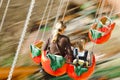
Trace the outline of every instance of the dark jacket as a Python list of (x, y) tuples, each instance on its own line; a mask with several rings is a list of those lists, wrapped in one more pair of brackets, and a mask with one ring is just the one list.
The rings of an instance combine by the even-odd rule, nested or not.
[(51, 37), (49, 38), (48, 39), (43, 49), (44, 50), (48, 50), (48, 48), (51, 54), (62, 55), (64, 57), (66, 57), (66, 55), (70, 57), (72, 60), (73, 58), (73, 52), (71, 48), (71, 44), (69, 38), (67, 36), (63, 35), (58, 35), (58, 38), (56, 42), (51, 42)]

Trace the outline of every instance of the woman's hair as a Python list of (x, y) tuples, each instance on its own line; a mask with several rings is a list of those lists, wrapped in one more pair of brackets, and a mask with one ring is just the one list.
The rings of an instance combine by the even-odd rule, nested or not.
[(65, 30), (66, 26), (67, 25), (64, 25), (63, 21), (59, 21), (61, 22), (57, 22), (54, 26), (54, 29), (52, 33), (52, 40), (50, 41), (55, 42), (56, 42), (57, 39), (59, 34), (63, 31), (64, 28)]

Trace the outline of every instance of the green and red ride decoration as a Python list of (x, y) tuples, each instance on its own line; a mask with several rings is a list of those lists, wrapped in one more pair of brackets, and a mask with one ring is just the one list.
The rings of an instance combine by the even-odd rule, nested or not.
[(43, 51), (41, 59), (41, 63), (44, 70), (49, 74), (53, 76), (60, 76), (66, 73), (67, 67), (67, 66), (69, 64), (65, 63), (66, 62), (65, 58), (61, 57), (63, 56), (55, 55), (51, 54), (46, 52), (47, 51)]
[[(64, 75), (66, 72), (67, 74), (70, 78), (71, 78), (75, 80), (87, 80), (89, 76), (93, 73), (95, 67), (96, 61), (95, 62), (95, 57), (93, 54), (92, 58), (92, 62), (91, 66), (87, 67), (77, 66), (70, 63), (66, 63), (66, 59), (63, 57), (59, 55), (55, 55), (46, 51), (41, 51), (41, 47), (43, 42), (41, 41), (36, 41), (35, 43), (30, 45), (31, 51), (31, 56), (33, 61), (39, 64), (41, 63), (42, 64), (42, 68), (49, 74), (53, 76), (58, 76), (56, 77)], [(102, 18), (98, 19), (97, 23), (93, 24), (90, 29), (88, 35), (89, 33), (89, 37), (91, 41), (96, 43), (97, 44), (101, 44), (107, 41), (110, 37), (113, 29), (114, 29), (115, 25), (116, 24), (112, 22), (108, 17), (104, 16)]]
[(98, 19), (97, 23), (94, 23), (91, 27), (91, 29), (90, 29), (88, 34), (91, 41), (97, 44), (101, 44), (106, 42), (106, 40), (107, 42), (110, 37), (112, 32), (112, 31), (114, 28), (115, 27), (115, 23), (111, 21), (112, 20), (105, 16), (101, 17), (103, 18)]
[(89, 68), (84, 68), (80, 66), (75, 66), (70, 63), (66, 63), (66, 59), (63, 57), (59, 55), (57, 55), (51, 54), (46, 52), (48, 51), (41, 51), (41, 46), (43, 42), (39, 41), (34, 42), (36, 43), (30, 45), (31, 51), (31, 56), (33, 61), (39, 64), (41, 63), (42, 64), (42, 68), (49, 74), (53, 76), (57, 76), (58, 77), (64, 75), (66, 72), (69, 77), (66, 77), (70, 79), (70, 78), (76, 80), (84, 80), (88, 78), (92, 73), (94, 71), (95, 63), (96, 65), (95, 60), (94, 54), (93, 57), (92, 66), (88, 67)]
[(41, 47), (43, 43), (42, 41), (36, 41), (35, 43), (30, 45), (31, 52), (30, 55), (31, 56), (33, 61), (38, 64), (40, 64), (41, 60)]
[(78, 80), (85, 80), (93, 73), (95, 66), (96, 62), (95, 61), (95, 57), (93, 54), (92, 59), (92, 65), (90, 67), (86, 68), (80, 66), (76, 66), (70, 63), (66, 63), (66, 59), (63, 57), (59, 55), (57, 55), (51, 54), (46, 52), (48, 51), (42, 51), (41, 61), (42, 67), (47, 73), (53, 76), (59, 77), (60, 76), (64, 75), (66, 72), (67, 74), (71, 79)]
[(77, 80), (87, 80), (92, 74), (94, 70), (96, 64), (95, 57), (96, 56), (92, 55), (92, 65), (87, 68), (86, 68), (79, 66), (76, 67), (75, 65), (71, 64), (69, 64), (67, 69), (67, 73), (72, 79)]

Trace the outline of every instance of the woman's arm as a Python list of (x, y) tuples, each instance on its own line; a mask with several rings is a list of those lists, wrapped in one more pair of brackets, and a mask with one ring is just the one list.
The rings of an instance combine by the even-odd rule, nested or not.
[(71, 44), (69, 38), (67, 38), (66, 41), (66, 52), (69, 56), (71, 58), (71, 62), (74, 58), (73, 57), (73, 52), (71, 48)]

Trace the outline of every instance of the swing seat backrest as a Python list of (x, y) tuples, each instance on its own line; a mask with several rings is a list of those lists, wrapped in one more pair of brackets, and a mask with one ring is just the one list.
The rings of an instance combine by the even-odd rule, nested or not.
[(98, 31), (104, 32), (106, 34), (110, 33), (114, 28), (115, 27), (115, 23), (112, 23), (107, 26), (99, 29)]

